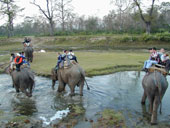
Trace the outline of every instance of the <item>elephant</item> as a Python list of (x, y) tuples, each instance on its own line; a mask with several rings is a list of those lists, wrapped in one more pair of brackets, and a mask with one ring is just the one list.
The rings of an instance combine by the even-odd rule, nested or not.
[(26, 60), (27, 58), (27, 62), (32, 62), (33, 60), (33, 51), (34, 51), (32, 47), (30, 46), (26, 46), (24, 49)]
[(86, 82), (87, 87), (88, 91), (90, 89), (85, 79), (85, 73), (83, 69), (78, 65), (80, 64), (72, 64), (72, 66), (67, 68), (59, 68), (56, 73), (56, 71), (54, 67), (51, 71), (52, 81), (52, 87), (54, 90), (55, 82), (58, 80), (59, 81), (58, 92), (61, 92), (65, 90), (65, 87), (67, 83), (69, 87), (71, 92), (70, 95), (73, 96), (76, 94), (74, 92), (76, 85), (80, 88), (80, 96), (83, 96), (83, 92), (84, 82)]
[(160, 104), (160, 114), (161, 112), (161, 107), (162, 103), (161, 102), (163, 97), (165, 93), (167, 88), (168, 88), (168, 83), (165, 75), (164, 75), (160, 72), (155, 70), (154, 72), (149, 72), (146, 74), (145, 75), (142, 81), (142, 85), (144, 90), (143, 96), (141, 102), (143, 106), (145, 103), (146, 98), (148, 97), (149, 103), (150, 105), (149, 110), (151, 114), (151, 124), (153, 125), (157, 124), (157, 110)]
[[(25, 67), (26, 68), (22, 68), (20, 69), (22, 70), (18, 71), (15, 70), (11, 72), (12, 82), (13, 80), (13, 85), (15, 88), (17, 93), (21, 92), (20, 91), (26, 94), (26, 96), (31, 97), (32, 95), (32, 91), (34, 87), (34, 75), (33, 73), (29, 68)], [(28, 88), (29, 92), (27, 90)]]

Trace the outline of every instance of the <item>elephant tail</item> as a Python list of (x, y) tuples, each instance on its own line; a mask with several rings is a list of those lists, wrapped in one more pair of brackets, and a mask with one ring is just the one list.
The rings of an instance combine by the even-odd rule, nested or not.
[(87, 90), (90, 90), (89, 86), (85, 78), (85, 74), (84, 71), (81, 71), (81, 74), (86, 84), (87, 88)]
[(84, 76), (84, 78), (85, 82), (87, 86), (87, 90), (90, 90), (89, 86), (85, 78)]

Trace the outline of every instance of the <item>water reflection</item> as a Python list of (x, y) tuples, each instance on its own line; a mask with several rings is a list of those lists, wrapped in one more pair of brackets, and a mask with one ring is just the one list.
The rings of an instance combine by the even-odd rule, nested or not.
[(15, 114), (30, 116), (34, 114), (34, 113), (38, 111), (36, 107), (36, 102), (32, 99), (27, 97), (23, 94), (24, 95), (20, 94), (19, 96), (19, 94), (11, 100), (11, 105), (13, 112), (17, 113)]
[(77, 94), (73, 97), (69, 96), (69, 95), (67, 92), (66, 94), (62, 93), (57, 93), (53, 100), (53, 103), (55, 104), (51, 105), (52, 108), (56, 110), (60, 110), (61, 108), (64, 109), (62, 108), (66, 109), (69, 105), (73, 104), (81, 106), (83, 106), (83, 97), (79, 96), (79, 94)]

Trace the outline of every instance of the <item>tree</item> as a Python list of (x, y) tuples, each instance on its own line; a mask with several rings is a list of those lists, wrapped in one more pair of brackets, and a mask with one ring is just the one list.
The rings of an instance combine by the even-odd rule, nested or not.
[(118, 8), (117, 11), (118, 13), (117, 18), (119, 22), (118, 21), (118, 25), (120, 32), (123, 28), (124, 21), (123, 18), (124, 20), (123, 16), (126, 11), (126, 9), (127, 11), (130, 6), (131, 0), (111, 0), (111, 3), (115, 3), (113, 4)]
[(88, 31), (92, 31), (93, 32), (97, 31), (99, 24), (99, 18), (97, 17), (91, 16), (90, 18), (89, 16), (85, 23), (86, 29)]
[(81, 16), (77, 16), (75, 22), (75, 28), (80, 31), (86, 30), (85, 29), (85, 16), (83, 15)]
[(133, 0), (135, 4), (138, 8), (140, 15), (140, 16), (142, 20), (145, 24), (146, 28), (146, 33), (149, 34), (150, 34), (151, 30), (151, 25), (153, 17), (153, 12), (154, 8), (155, 0), (152, 0), (152, 3), (150, 8), (148, 12), (148, 16), (147, 17), (149, 18), (144, 17), (143, 10), (142, 12), (141, 4), (140, 0)]
[(16, 5), (14, 0), (1, 0), (0, 2), (1, 4), (0, 13), (5, 16), (7, 17), (7, 28), (8, 38), (12, 36), (13, 36), (13, 29), (14, 31), (13, 26), (13, 22), (17, 15), (17, 13), (22, 11), (23, 10), (25, 9), (23, 8), (18, 8), (20, 7)]
[(160, 24), (162, 29), (167, 29), (165, 30), (170, 29), (170, 2), (162, 2), (160, 6), (160, 14), (161, 12), (159, 19), (159, 26)]
[(44, 8), (37, 3), (36, 0), (35, 0), (32, 2), (30, 3), (34, 5), (37, 7), (38, 7), (41, 12), (47, 19), (49, 23), (50, 27), (50, 35), (53, 36), (54, 34), (54, 13), (56, 10), (55, 11), (55, 6), (56, 0), (45, 0), (46, 2), (46, 8)]
[(65, 27), (66, 23), (70, 17), (74, 17), (71, 12), (72, 12), (72, 8), (71, 4), (72, 0), (58, 0), (58, 2), (56, 4), (56, 8), (58, 12), (57, 16), (59, 20), (60, 24), (61, 22), (62, 27), (62, 31), (65, 31)]
[(114, 23), (116, 16), (115, 11), (113, 10), (111, 11), (110, 11), (108, 15), (104, 16), (103, 20), (105, 29), (109, 31), (113, 31), (114, 29)]

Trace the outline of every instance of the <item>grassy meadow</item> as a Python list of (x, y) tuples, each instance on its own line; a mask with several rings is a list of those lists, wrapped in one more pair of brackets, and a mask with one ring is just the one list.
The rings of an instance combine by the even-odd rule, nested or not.
[[(85, 71), (87, 76), (92, 76), (96, 75), (107, 74), (119, 71), (136, 70), (140, 70), (142, 66), (145, 59), (147, 58), (148, 54), (146, 53), (129, 53), (120, 51), (114, 52), (102, 52), (96, 51), (98, 52), (75, 52), (76, 57), (77, 56), (79, 64), (82, 66)], [(51, 70), (56, 64), (57, 62), (57, 53), (55, 52), (49, 52), (45, 53), (34, 53), (34, 59), (32, 65), (31, 63), (31, 67), (36, 74), (44, 76), (50, 76)]]
[[(144, 60), (148, 58), (149, 54), (147, 48), (155, 46), (155, 47), (169, 49), (169, 42), (167, 41), (163, 42), (159, 40), (155, 41), (151, 38), (147, 42), (148, 38), (142, 36), (136, 35), (110, 35), (106, 36), (102, 35), (97, 35), (95, 36), (70, 36), (48, 37), (31, 37), (34, 48), (34, 59), (32, 65), (31, 63), (31, 67), (35, 72), (35, 73), (40, 75), (49, 76), (52, 68), (56, 65), (57, 61), (57, 52), (66, 49), (72, 49), (74, 50), (80, 64), (86, 72), (87, 76), (99, 75), (112, 73), (120, 71), (135, 70), (139, 70), (142, 68)], [(9, 54), (12, 52), (20, 52), (23, 48), (22, 43), (24, 38), (15, 37), (10, 39), (4, 38), (0, 38), (0, 55), (4, 53), (4, 56), (0, 56), (0, 65), (9, 61)], [(36, 51), (43, 49), (47, 51), (46, 53), (40, 53)], [(0, 66), (0, 72), (4, 71)]]

